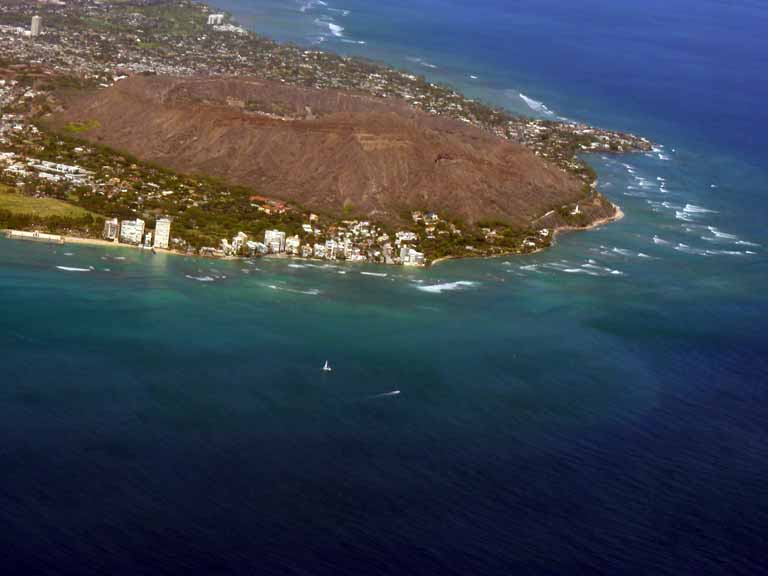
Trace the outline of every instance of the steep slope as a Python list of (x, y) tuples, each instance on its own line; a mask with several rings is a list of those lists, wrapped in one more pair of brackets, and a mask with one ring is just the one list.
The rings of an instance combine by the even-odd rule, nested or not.
[(401, 101), (338, 92), (296, 88), (252, 79), (136, 76), (96, 93), (71, 98), (65, 110), (53, 119), (60, 128), (70, 122), (89, 122), (96, 127), (82, 136), (182, 172), (203, 173), (252, 187), (263, 195), (297, 202), (310, 209), (331, 214), (371, 217), (392, 222), (405, 218), (410, 210), (431, 210), (472, 223), (493, 219), (524, 227), (551, 208), (576, 201), (583, 195), (581, 182), (540, 159), (526, 149), (462, 123), (417, 112)]

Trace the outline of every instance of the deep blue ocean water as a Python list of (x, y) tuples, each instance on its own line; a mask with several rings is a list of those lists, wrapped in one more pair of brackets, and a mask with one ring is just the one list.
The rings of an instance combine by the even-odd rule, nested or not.
[[(249, 27), (278, 39), (371, 57), (426, 74), (517, 112), (570, 118), (645, 134), (660, 145), (649, 155), (593, 158), (603, 191), (626, 211), (625, 220), (593, 231), (562, 236), (554, 249), (531, 257), (449, 262), (425, 271), (275, 260), (216, 262), (112, 248), (34, 245), (0, 239), (0, 439), (0, 558), (18, 574), (765, 574), (768, 528), (768, 257), (766, 70), (768, 9), (764, 2), (442, 1), (297, 3), (292, 0), (217, 0)], [(319, 372), (326, 358), (336, 367), (331, 375)]]

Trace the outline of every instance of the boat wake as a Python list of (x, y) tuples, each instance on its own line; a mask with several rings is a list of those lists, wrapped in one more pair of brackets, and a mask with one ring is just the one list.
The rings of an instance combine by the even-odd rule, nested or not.
[(399, 390), (394, 390), (389, 392), (373, 395), (368, 397), (369, 400), (372, 399), (391, 397), (395, 396), (399, 396), (402, 392)]

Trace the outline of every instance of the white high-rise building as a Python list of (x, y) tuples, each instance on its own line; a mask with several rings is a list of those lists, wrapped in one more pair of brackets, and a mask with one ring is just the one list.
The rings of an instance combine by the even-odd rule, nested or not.
[(224, 14), (210, 14), (207, 20), (207, 24), (210, 26), (222, 25), (224, 22)]
[(278, 230), (267, 230), (265, 233), (264, 245), (265, 243), (271, 253), (280, 253), (285, 252), (286, 242), (286, 233)]
[(401, 248), (401, 261), (403, 265), (410, 266), (425, 266), (425, 255), (421, 253), (410, 247), (405, 246)]
[(42, 18), (37, 15), (33, 15), (31, 22), (31, 26), (30, 33), (32, 37), (39, 36), (42, 32)]
[(165, 249), (169, 249), (170, 239), (171, 220), (167, 218), (161, 218), (156, 221), (156, 224), (154, 236), (154, 242), (153, 246), (156, 248)]
[(296, 235), (286, 238), (286, 250), (291, 254), (298, 255), (301, 244), (301, 241), (298, 235)]
[(103, 237), (108, 240), (115, 240), (118, 238), (120, 226), (117, 218), (111, 218), (113, 219), (106, 220), (104, 226)]
[(245, 247), (248, 240), (248, 235), (241, 231), (233, 238), (232, 244), (233, 252), (238, 253)]
[(127, 220), (123, 221), (120, 230), (120, 238), (121, 242), (129, 243), (139, 245), (141, 244), (144, 235), (145, 223), (142, 219), (138, 219), (131, 221)]

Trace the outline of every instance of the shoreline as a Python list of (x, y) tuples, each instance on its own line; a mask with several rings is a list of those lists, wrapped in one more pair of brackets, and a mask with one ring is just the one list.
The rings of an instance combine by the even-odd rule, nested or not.
[[(562, 226), (554, 229), (552, 235), (552, 241), (550, 245), (525, 254), (511, 252), (484, 256), (457, 256), (450, 255), (441, 257), (420, 268), (426, 269), (451, 260), (463, 260), (474, 259), (481, 260), (513, 256), (529, 256), (540, 253), (555, 246), (558, 234), (592, 230), (608, 224), (622, 220), (626, 215), (619, 205), (610, 202), (614, 209), (614, 214), (597, 220), (584, 227)], [(145, 249), (141, 246), (100, 239), (61, 235), (64, 247), (68, 244), (98, 246), (102, 247), (135, 249), (144, 253)], [(227, 256), (220, 258), (212, 258), (195, 254), (189, 254), (167, 249), (154, 248), (155, 254), (162, 254), (185, 257), (220, 260), (236, 260), (249, 259), (244, 256)], [(283, 254), (272, 254), (260, 257), (279, 260), (316, 260), (312, 258), (305, 258)], [(389, 265), (387, 264), (367, 262), (367, 264), (380, 265)], [(344, 263), (343, 259), (334, 262)], [(9, 230), (2, 230), (3, 234)], [(394, 266), (397, 264), (388, 264)]]
[(514, 256), (515, 257), (529, 256), (543, 252), (554, 247), (558, 235), (571, 232), (588, 231), (622, 220), (626, 215), (619, 205), (610, 202), (614, 209), (614, 214), (597, 220), (584, 227), (562, 226), (553, 229), (552, 238), (552, 243), (548, 246), (523, 254), (515, 253), (511, 252), (487, 256), (445, 256), (432, 261), (427, 267), (435, 266), (441, 263), (452, 260), (457, 260), (476, 259), (480, 260), (497, 258)]
[[(65, 247), (67, 244), (86, 245), (119, 248), (135, 249), (143, 252), (146, 250), (151, 252), (151, 249), (146, 249), (142, 246), (130, 244), (120, 243), (108, 240), (70, 236), (62, 236)], [(165, 254), (179, 256), (193, 256), (197, 257), (197, 255), (189, 255), (168, 249), (154, 248), (155, 252), (158, 254)]]

